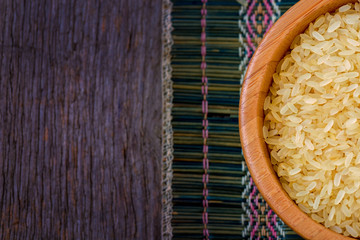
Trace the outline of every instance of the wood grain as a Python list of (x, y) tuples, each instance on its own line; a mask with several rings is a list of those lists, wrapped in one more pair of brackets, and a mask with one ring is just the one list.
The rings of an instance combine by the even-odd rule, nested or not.
[(307, 239), (350, 239), (328, 229), (312, 220), (309, 216), (302, 212), (290, 198), (282, 187), (277, 176), (273, 170), (270, 160), (268, 151), (262, 135), (263, 117), (263, 104), (271, 83), (273, 74), (278, 63), (288, 49), (295, 36), (304, 31), (310, 22), (314, 20), (319, 16), (325, 13), (336, 9), (346, 3), (356, 1), (354, 0), (302, 0), (286, 12), (274, 25), (265, 36), (251, 60), (246, 75), (242, 88), (239, 111), (239, 126), (243, 152), (249, 169), (253, 179), (266, 201), (285, 223), (303, 237)]
[(0, 211), (0, 239), (160, 239), (161, 209), (161, 14), (161, 0), (103, 0), (2, 0), (0, 4)]

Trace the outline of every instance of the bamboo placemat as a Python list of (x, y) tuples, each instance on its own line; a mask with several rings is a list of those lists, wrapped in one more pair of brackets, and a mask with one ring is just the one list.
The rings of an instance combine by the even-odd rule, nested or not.
[[(167, 154), (172, 153), (170, 158), (172, 165), (172, 185), (167, 181), (168, 187), (164, 187), (168, 195), (172, 192), (172, 200), (165, 204), (165, 220), (173, 219), (163, 229), (165, 238), (182, 239), (301, 239), (278, 218), (265, 202), (257, 190), (248, 171), (242, 154), (238, 130), (238, 104), (242, 80), (250, 59), (262, 37), (277, 18), (297, 1), (291, 0), (173, 0), (171, 18), (173, 43), (171, 52), (172, 82), (172, 106), (172, 119), (169, 133), (173, 135), (167, 144), (173, 144), (173, 148), (168, 148)], [(170, 82), (167, 87), (171, 87)]]

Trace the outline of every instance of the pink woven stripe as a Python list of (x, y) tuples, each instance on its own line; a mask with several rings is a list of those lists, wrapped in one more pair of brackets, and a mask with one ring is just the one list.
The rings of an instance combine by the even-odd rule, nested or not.
[[(252, 1), (252, 2), (249, 7), (247, 11), (247, 15), (250, 16), (251, 16), (251, 14), (253, 10), (254, 6), (255, 8), (256, 1)], [(247, 2), (249, 3), (250, 0)]]
[(210, 235), (208, 228), (208, 209), (209, 205), (208, 200), (208, 188), (207, 188), (209, 181), (209, 176), (208, 172), (209, 168), (208, 151), (208, 147), (207, 143), (208, 137), (208, 121), (207, 117), (208, 113), (208, 103), (207, 99), (208, 91), (208, 80), (206, 76), (206, 68), (207, 70), (206, 57), (207, 52), (206, 43), (206, 27), (207, 23), (206, 21), (207, 11), (206, 6), (207, 0), (202, 0), (203, 5), (201, 11), (201, 26), (202, 30), (200, 38), (201, 40), (201, 59), (202, 59), (200, 67), (202, 72), (202, 79), (201, 77), (202, 85), (201, 89), (203, 97), (202, 105), (203, 121), (202, 125), (203, 127), (202, 133), (203, 141), (203, 152), (204, 156), (203, 161), (203, 170), (204, 170), (202, 182), (203, 182), (203, 212), (202, 216), (203, 228), (203, 239), (208, 240)]
[(268, 10), (269, 15), (273, 15), (273, 12), (271, 7), (267, 1), (268, 0), (263, 0), (263, 2), (265, 5), (267, 12)]
[[(273, 218), (271, 216), (273, 213), (271, 209), (270, 209), (267, 215), (267, 225), (270, 230), (272, 234), (275, 239), (277, 238), (277, 234), (272, 224), (273, 222)], [(275, 214), (274, 215), (275, 217)]]
[(266, 26), (268, 24), (269, 16), (266, 14), (265, 13), (264, 20), (264, 25)]
[[(256, 38), (256, 35), (254, 31), (253, 30), (252, 26), (249, 24), (247, 26), (250, 33), (252, 37), (252, 38)], [(255, 17), (256, 19), (256, 15), (252, 15), (250, 18), (253, 24), (253, 26), (256, 26), (257, 25), (256, 21)]]

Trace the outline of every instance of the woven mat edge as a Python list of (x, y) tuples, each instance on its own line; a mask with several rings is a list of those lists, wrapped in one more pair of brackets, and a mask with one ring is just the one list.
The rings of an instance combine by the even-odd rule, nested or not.
[(162, 168), (162, 227), (161, 225), (162, 233), (162, 239), (165, 240), (172, 239), (172, 226), (171, 224), (173, 208), (172, 203), (172, 184), (173, 172), (172, 168), (173, 156), (173, 132), (171, 119), (173, 96), (173, 86), (171, 78), (172, 69), (171, 64), (171, 50), (173, 43), (172, 34), (171, 36), (172, 28), (171, 14), (172, 10), (172, 2), (169, 0), (163, 0), (162, 3), (162, 90), (163, 94), (162, 125)]

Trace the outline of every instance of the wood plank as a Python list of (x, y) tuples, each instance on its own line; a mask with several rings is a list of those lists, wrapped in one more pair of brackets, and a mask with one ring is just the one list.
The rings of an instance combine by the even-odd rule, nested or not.
[(0, 239), (160, 239), (161, 226), (161, 13), (161, 0), (100, 0), (2, 0), (0, 4), (0, 210)]

